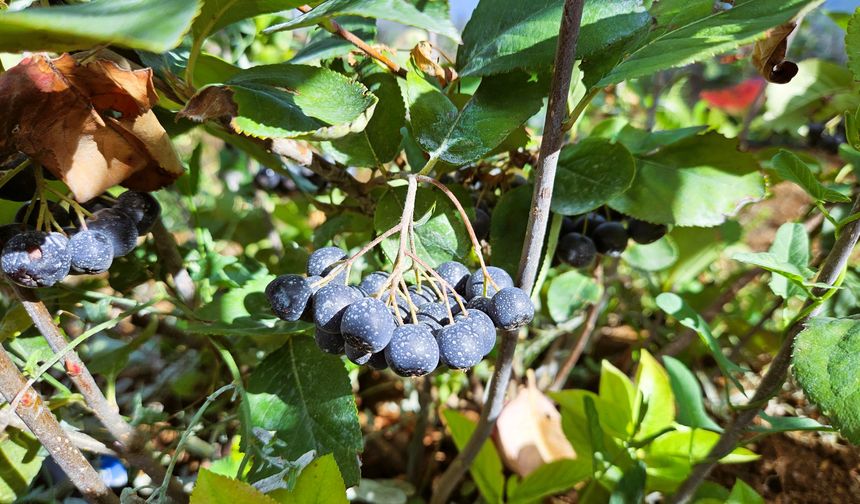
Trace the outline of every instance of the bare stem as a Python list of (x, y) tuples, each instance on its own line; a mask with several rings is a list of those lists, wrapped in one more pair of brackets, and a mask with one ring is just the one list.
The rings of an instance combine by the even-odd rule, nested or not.
[(79, 449), (75, 447), (70, 439), (39, 394), (27, 384), (26, 379), (15, 366), (4, 349), (0, 348), (0, 394), (11, 404), (21, 392), (24, 399), (18, 402), (15, 412), (51, 455), (73, 484), (78, 489), (88, 502), (102, 504), (119, 504), (119, 499), (104, 483), (101, 477), (89, 463)]
[(331, 272), (324, 278), (314, 283), (313, 287), (319, 287), (326, 284), (338, 276), (341, 272), (345, 271), (357, 260), (382, 242), (383, 240), (400, 231), (402, 224), (399, 223), (386, 231), (367, 244), (355, 254), (333, 268)]
[[(688, 477), (673, 496), (670, 502), (678, 504), (689, 502), (698, 488), (720, 460), (734, 449), (749, 426), (768, 399), (776, 394), (784, 382), (790, 365), (794, 340), (809, 320), (818, 315), (823, 307), (823, 296), (829, 292), (838, 281), (860, 236), (860, 221), (854, 221), (846, 225), (822, 265), (816, 278), (816, 283), (829, 285), (826, 287), (820, 287), (813, 290), (814, 297), (807, 301), (804, 308), (805, 315), (795, 320), (786, 331), (785, 337), (779, 350), (748, 404), (757, 406), (741, 410), (737, 417), (728, 425), (704, 461), (696, 465)], [(860, 196), (857, 195), (851, 213), (860, 212)]]
[[(520, 287), (528, 292), (532, 290), (540, 261), (540, 254), (546, 231), (557, 163), (564, 136), (563, 123), (567, 116), (567, 101), (581, 22), (584, 0), (565, 0), (564, 8), (556, 52), (554, 70), (536, 175), (535, 185), (518, 278)], [(464, 448), (441, 477), (430, 503), (441, 504), (449, 502), (451, 494), (486, 441), (503, 406), (505, 394), (510, 377), (518, 335), (516, 331), (503, 332), (498, 358), (491, 382), (488, 400), (484, 405), (478, 425)]]
[(152, 229), (152, 233), (156, 252), (165, 269), (172, 280), (172, 287), (180, 299), (188, 306), (193, 306), (196, 296), (196, 289), (193, 280), (185, 267), (174, 236), (166, 229), (161, 218), (158, 218)]

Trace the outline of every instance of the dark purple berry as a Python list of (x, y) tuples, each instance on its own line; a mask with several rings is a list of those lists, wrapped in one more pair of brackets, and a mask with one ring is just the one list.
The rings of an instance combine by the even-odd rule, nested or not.
[(314, 335), (317, 346), (324, 352), (336, 355), (343, 354), (345, 349), (343, 337), (338, 333), (329, 332), (317, 327)]
[(496, 326), (506, 330), (510, 330), (525, 326), (533, 320), (534, 316), (534, 306), (528, 294), (521, 289), (514, 287), (509, 287), (502, 290), (495, 294), (491, 300), (491, 304), (490, 315)]
[(631, 239), (640, 244), (650, 244), (662, 238), (667, 232), (667, 226), (663, 224), (655, 224), (635, 219), (630, 219), (628, 223), (627, 232)]
[(343, 346), (346, 357), (352, 362), (358, 365), (362, 365), (367, 364), (370, 360), (373, 354), (356, 348), (351, 345), (346, 341)]
[(468, 316), (462, 313), (455, 316), (455, 323), (459, 323), (466, 326), (477, 335), (482, 344), (481, 348), (484, 355), (488, 354), (494, 348), (496, 341), (496, 328), (490, 316), (481, 311), (474, 309), (467, 309)]
[(565, 217), (562, 226), (562, 235), (574, 232), (587, 236), (591, 236), (596, 227), (606, 222), (606, 218), (598, 213), (591, 212), (574, 218), (569, 217)]
[(113, 260), (113, 249), (110, 240), (101, 232), (90, 230), (82, 230), (69, 237), (68, 247), (71, 263), (71, 271), (81, 274), (97, 274), (109, 270)]
[(109, 239), (112, 247), (114, 257), (119, 257), (124, 256), (131, 252), (135, 247), (137, 242), (138, 234), (137, 228), (132, 218), (123, 212), (116, 209), (109, 208), (95, 212), (91, 218), (87, 219), (86, 223), (89, 230), (100, 232)]
[(439, 265), (436, 269), (437, 274), (455, 289), (458, 294), (464, 294), (466, 286), (470, 273), (467, 267), (460, 263), (455, 261), (449, 261)]
[(274, 314), (281, 319), (288, 321), (298, 321), (306, 310), (308, 302), (312, 295), (312, 289), (307, 279), (299, 275), (290, 274), (279, 276), (270, 282), (264, 290)]
[(586, 267), (592, 263), (597, 254), (597, 250), (593, 241), (589, 237), (579, 233), (573, 232), (561, 237), (556, 250), (556, 256), (563, 262), (577, 268), (581, 268)]
[(387, 363), (395, 373), (401, 376), (421, 376), (429, 373), (437, 368), (439, 360), (439, 348), (435, 338), (429, 328), (422, 324), (407, 324), (397, 328), (394, 332), (390, 343), (385, 349), (385, 355)]
[(388, 364), (385, 357), (385, 353), (386, 352), (382, 351), (371, 355), (370, 359), (368, 360), (367, 365), (373, 369), (378, 370), (383, 370), (388, 368)]
[(350, 304), (360, 299), (360, 295), (354, 290), (345, 285), (330, 283), (321, 288), (313, 295), (314, 311), (314, 320), (317, 326), (326, 331), (334, 333), (340, 331), (340, 326), (344, 312)]
[[(339, 262), (347, 258), (347, 253), (338, 247), (326, 247), (316, 250), (308, 256), (307, 267), (307, 276), (320, 276), (325, 277), (335, 266)], [(339, 274), (336, 282), (346, 284), (346, 277), (344, 273), (342, 282)]]
[(117, 198), (115, 208), (127, 214), (135, 223), (139, 237), (145, 235), (152, 227), (161, 214), (161, 207), (157, 200), (149, 193), (136, 191), (126, 191)]
[[(36, 182), (34, 170), (30, 167), (25, 167), (9, 180), (0, 187), (0, 199), (18, 202), (24, 202), (30, 200), (34, 195), (36, 191)], [(0, 179), (11, 169), (15, 168), (28, 158), (24, 155), (18, 153), (0, 165)]]
[(375, 353), (384, 349), (389, 343), (393, 333), (397, 326), (394, 318), (390, 313), (385, 303), (375, 298), (364, 298), (350, 304), (344, 311), (340, 325), (340, 331), (345, 341), (355, 349), (368, 353)]
[(438, 343), (441, 362), (452, 369), (463, 369), (472, 367), (480, 362), (484, 355), (484, 342), (470, 325), (460, 321), (441, 329), (436, 335)]
[(482, 296), (476, 296), (469, 300), (466, 304), (466, 309), (475, 309), (480, 311), (488, 315), (490, 314), (490, 298)]
[(475, 208), (475, 217), (471, 221), (472, 227), (478, 240), (484, 240), (489, 237), (491, 224), (491, 219), (489, 213), (480, 208)]
[(388, 280), (389, 274), (383, 271), (375, 271), (368, 274), (363, 278), (358, 287), (368, 296), (374, 296), (379, 292)]
[(628, 237), (627, 232), (622, 224), (618, 222), (605, 222), (596, 228), (592, 236), (596, 249), (599, 253), (612, 256), (619, 256), (625, 249), (628, 242)]
[(60, 281), (67, 276), (70, 270), (70, 257), (68, 249), (68, 239), (60, 233), (47, 233), (39, 231), (28, 231), (11, 238), (5, 245), (0, 256), (0, 266), (3, 272), (11, 281), (26, 287), (49, 287)]
[(255, 174), (253, 181), (256, 188), (265, 191), (271, 191), (276, 189), (280, 184), (282, 178), (280, 174), (271, 168), (263, 167)]
[(449, 312), (444, 303), (440, 302), (436, 302), (434, 303), (429, 303), (421, 307), (417, 314), (417, 320), (426, 325), (434, 332), (451, 323)]
[[(493, 284), (488, 282), (485, 294), (484, 287), (485, 280), (483, 271), (479, 269), (472, 273), (467, 282), (465, 295), (466, 299), (472, 299), (473, 297), (480, 296), (492, 297), (497, 291)], [(504, 270), (498, 267), (488, 266), (487, 270), (490, 276), (500, 289), (514, 286), (513, 281), (509, 274)]]

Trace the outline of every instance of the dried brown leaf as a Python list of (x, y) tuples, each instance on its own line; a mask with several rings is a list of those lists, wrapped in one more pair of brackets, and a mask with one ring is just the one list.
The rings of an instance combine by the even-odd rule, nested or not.
[(441, 86), (445, 86), (457, 78), (457, 73), (453, 68), (441, 66), (438, 62), (438, 58), (434, 58), (433, 47), (429, 42), (423, 41), (417, 44), (411, 51), (411, 55), (415, 63), (421, 71), (430, 76), (435, 77)]
[(789, 82), (798, 72), (798, 68), (796, 64), (785, 59), (787, 48), (787, 39), (796, 27), (796, 23), (789, 22), (769, 30), (764, 39), (757, 41), (753, 49), (752, 60), (756, 69), (764, 78), (770, 82), (781, 84)]

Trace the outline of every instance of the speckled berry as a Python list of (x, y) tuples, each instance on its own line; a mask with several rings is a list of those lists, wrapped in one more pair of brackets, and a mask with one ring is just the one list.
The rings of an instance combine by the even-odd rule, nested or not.
[(314, 276), (318, 275), (323, 277), (331, 271), (337, 262), (347, 259), (347, 253), (338, 247), (329, 246), (315, 250), (308, 258), (307, 265), (307, 276)]
[(495, 345), (496, 341), (496, 328), (490, 316), (476, 309), (467, 309), (467, 313), (455, 316), (455, 323), (459, 323), (467, 326), (475, 333), (481, 343), (481, 350), (484, 355), (489, 354)]
[(157, 200), (149, 193), (136, 191), (126, 191), (117, 198), (115, 208), (127, 214), (135, 223), (139, 235), (142, 236), (149, 232), (152, 227), (161, 214), (161, 207)]
[(346, 357), (352, 362), (358, 365), (364, 365), (368, 363), (373, 355), (371, 352), (366, 352), (362, 350), (356, 348), (351, 345), (346, 341), (343, 346)]
[(429, 373), (437, 368), (439, 360), (439, 347), (430, 329), (421, 324), (407, 324), (397, 328), (394, 332), (390, 343), (385, 349), (385, 355), (387, 363), (395, 373), (401, 376), (421, 376)]
[(510, 287), (501, 290), (492, 297), (491, 304), (490, 314), (496, 326), (506, 330), (510, 330), (525, 326), (533, 320), (534, 316), (534, 306), (530, 298), (526, 292), (521, 289), (514, 287)]
[(308, 300), (305, 309), (300, 317), (300, 320), (312, 323), (314, 322), (313, 307), (313, 295), (318, 291), (320, 287), (317, 282), (323, 279), (319, 276), (311, 276), (306, 278), (308, 286), (311, 290), (311, 296)]
[(74, 234), (69, 238), (68, 247), (71, 263), (71, 271), (82, 274), (97, 274), (109, 270), (113, 260), (113, 249), (109, 238), (100, 232), (91, 230), (83, 230)]
[(340, 325), (340, 331), (347, 343), (356, 349), (368, 353), (375, 353), (384, 349), (389, 343), (396, 326), (395, 320), (385, 303), (375, 298), (364, 298), (350, 304), (344, 311)]
[(89, 230), (97, 231), (105, 235), (111, 242), (114, 257), (119, 257), (124, 256), (131, 252), (136, 246), (138, 235), (137, 227), (133, 219), (126, 214), (116, 209), (110, 208), (96, 211), (91, 218), (87, 219), (86, 223)]
[(440, 302), (429, 303), (421, 307), (417, 314), (417, 320), (422, 323), (428, 326), (434, 333), (443, 327), (451, 323), (449, 312), (444, 303)]
[(323, 351), (330, 354), (339, 355), (344, 353), (344, 341), (342, 337), (339, 333), (331, 332), (326, 331), (317, 327), (314, 336), (317, 346)]
[(463, 295), (465, 292), (466, 284), (469, 278), (470, 273), (467, 267), (460, 263), (455, 261), (449, 261), (439, 265), (436, 269), (437, 274), (455, 289), (459, 294)]
[(279, 276), (270, 282), (264, 290), (274, 314), (283, 320), (292, 321), (299, 320), (306, 309), (312, 294), (312, 289), (307, 279), (299, 275), (290, 274)]
[(373, 271), (365, 276), (359, 284), (359, 288), (368, 296), (374, 296), (380, 291), (388, 279), (389, 275), (387, 272), (381, 271)]
[(436, 335), (439, 347), (440, 361), (452, 369), (464, 369), (472, 367), (481, 361), (484, 355), (484, 342), (468, 323), (460, 321), (441, 329)]
[(344, 285), (331, 283), (326, 285), (321, 288), (313, 295), (314, 311), (314, 321), (317, 326), (328, 332), (339, 332), (343, 314), (348, 306), (360, 298), (356, 291)]
[(489, 315), (490, 313), (490, 298), (482, 296), (476, 296), (469, 300), (466, 304), (466, 309), (475, 309)]
[(55, 284), (67, 276), (70, 270), (70, 257), (68, 249), (68, 239), (60, 233), (47, 233), (39, 231), (28, 231), (20, 234), (10, 239), (3, 248), (0, 258), (0, 266), (3, 272), (11, 281), (26, 287), (47, 287)]
[(556, 252), (556, 255), (559, 260), (576, 268), (581, 268), (589, 266), (596, 257), (597, 250), (592, 239), (579, 233), (574, 232), (563, 235), (559, 241)]
[[(465, 296), (468, 299), (478, 296), (492, 297), (497, 291), (493, 284), (488, 282), (486, 294), (484, 292), (484, 284), (485, 280), (483, 271), (479, 269), (472, 273), (467, 282)], [(490, 276), (497, 286), (499, 290), (504, 288), (514, 286), (513, 281), (509, 274), (504, 270), (498, 267), (488, 266), (487, 270)]]

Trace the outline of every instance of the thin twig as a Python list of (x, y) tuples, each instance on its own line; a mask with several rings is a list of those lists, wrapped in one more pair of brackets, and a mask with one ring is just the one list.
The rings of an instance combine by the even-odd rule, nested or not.
[[(540, 260), (540, 255), (546, 231), (557, 163), (564, 137), (563, 124), (567, 116), (567, 103), (582, 15), (584, 0), (566, 0), (556, 50), (555, 63), (535, 180), (535, 186), (518, 276), (519, 286), (530, 294), (535, 281)], [(474, 432), (465, 446), (440, 478), (430, 504), (441, 504), (449, 502), (449, 497), (486, 441), (503, 406), (505, 394), (511, 373), (518, 335), (518, 331), (505, 331), (503, 335), (487, 401), (483, 406), (481, 416)]]
[[(814, 298), (809, 299), (804, 306), (805, 315), (794, 321), (786, 331), (786, 335), (778, 352), (748, 404), (760, 406), (742, 409), (738, 416), (729, 424), (705, 460), (694, 467), (691, 473), (674, 495), (671, 502), (678, 504), (686, 503), (692, 498), (698, 488), (719, 461), (736, 447), (742, 436), (768, 399), (776, 394), (784, 382), (790, 365), (794, 340), (809, 320), (818, 315), (823, 307), (823, 302), (820, 298), (831, 290), (842, 274), (860, 236), (860, 221), (854, 221), (846, 225), (821, 267), (816, 278), (816, 283), (827, 284), (828, 288), (817, 288), (813, 290)], [(851, 213), (860, 212), (860, 196), (856, 196)]]
[(153, 241), (158, 257), (172, 280), (172, 286), (179, 298), (188, 306), (193, 306), (196, 295), (196, 289), (194, 283), (185, 267), (174, 236), (166, 228), (159, 216), (152, 229)]
[(27, 381), (11, 360), (4, 349), (0, 348), (0, 393), (10, 404), (23, 389), (24, 400), (20, 401), (15, 409), (16, 413), (41, 443), (87, 501), (100, 504), (118, 504), (120, 499), (106, 486), (98, 472), (91, 466), (79, 449), (75, 447), (43, 399), (35, 390), (28, 386)]

